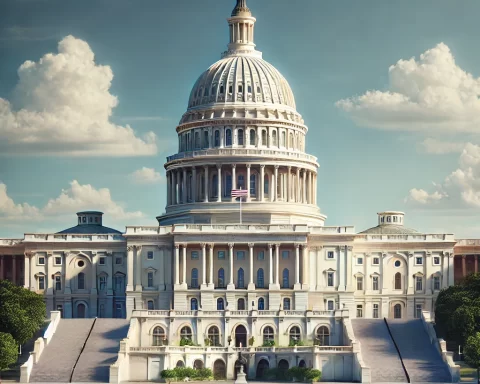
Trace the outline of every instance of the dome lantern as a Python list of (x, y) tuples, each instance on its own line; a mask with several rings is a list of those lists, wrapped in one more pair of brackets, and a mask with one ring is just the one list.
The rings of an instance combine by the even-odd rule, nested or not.
[(256, 20), (252, 15), (250, 9), (247, 7), (246, 0), (237, 0), (237, 4), (233, 10), (231, 16), (228, 20), (229, 26), (230, 38), (228, 46), (228, 51), (223, 55), (250, 54), (254, 53), (258, 56), (260, 53), (255, 50), (254, 37), (254, 25)]

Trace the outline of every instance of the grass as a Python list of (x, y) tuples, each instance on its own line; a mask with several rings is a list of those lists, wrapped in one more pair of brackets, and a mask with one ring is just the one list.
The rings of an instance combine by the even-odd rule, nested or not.
[(455, 363), (459, 365), (460, 365), (460, 382), (476, 382), (477, 380), (477, 370), (474, 368), (472, 368), (462, 361), (458, 362)]

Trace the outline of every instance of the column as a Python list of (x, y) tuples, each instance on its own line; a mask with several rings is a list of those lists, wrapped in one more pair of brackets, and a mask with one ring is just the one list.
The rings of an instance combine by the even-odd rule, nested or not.
[(221, 202), (222, 193), (221, 186), (222, 185), (221, 180), (221, 165), (217, 165), (217, 194), (218, 194), (217, 198), (217, 202)]
[(209, 245), (209, 286), (213, 287), (214, 286), (213, 273), (213, 256), (214, 244), (212, 243), (210, 244)]
[(234, 246), (234, 243), (228, 243), (229, 251), (229, 282), (227, 288), (228, 289), (233, 289), (235, 288), (234, 283), (233, 276), (234, 270), (233, 272), (234, 264), (234, 254), (233, 250)]
[(92, 278), (91, 294), (97, 295), (97, 258), (98, 260), (97, 254), (96, 252), (92, 252), (92, 269), (91, 280)]
[(278, 288), (279, 286), (279, 252), (280, 244), (275, 244), (275, 283)]
[(311, 171), (308, 171), (307, 176), (307, 204), (311, 204), (312, 197), (312, 193), (311, 189), (312, 185), (312, 180), (311, 175), (312, 175)]
[(183, 168), (182, 185), (182, 203), (185, 204), (187, 203), (187, 172), (186, 168)]
[(192, 187), (191, 185), (192, 191), (192, 201), (194, 204), (197, 200), (197, 176), (196, 167), (192, 167)]
[[(11, 256), (12, 260), (12, 281), (13, 285), (17, 285), (17, 272), (16, 263), (16, 259), (15, 255), (13, 255)], [(47, 277), (48, 279), (48, 274)]]
[(303, 200), (302, 202), (306, 204), (307, 202), (307, 171), (305, 170), (304, 169), (302, 181), (303, 185)]
[(443, 254), (442, 273), (442, 288), (447, 288), (448, 286), (448, 252), (444, 252)]
[(315, 206), (317, 203), (317, 175), (315, 174), (314, 173), (312, 177), (313, 179), (313, 202), (312, 202)]
[(180, 261), (179, 252), (179, 244), (176, 244), (174, 245), (175, 249), (175, 262), (174, 260), (175, 268), (175, 285), (179, 285), (180, 284), (179, 279), (179, 265)]
[(345, 249), (345, 253), (346, 273), (346, 290), (350, 291), (353, 289), (352, 282), (353, 273), (352, 272), (352, 261), (353, 259), (351, 253), (354, 247), (350, 246), (346, 246)]
[(204, 198), (204, 202), (209, 202), (209, 187), (208, 189), (209, 183), (209, 177), (208, 166), (204, 166), (204, 190), (205, 194)]
[(316, 290), (323, 290), (326, 284), (325, 282), (326, 276), (324, 277), (322, 269), (319, 267), (323, 264), (321, 259), (322, 255), (322, 246), (318, 246), (320, 247), (316, 247), (316, 268), (317, 272), (316, 277)]
[(187, 248), (187, 244), (182, 244), (182, 285), (185, 286), (187, 285), (186, 270)]
[[(24, 272), (24, 288), (29, 289), (30, 289), (31, 285), (30, 280), (30, 262), (31, 254), (28, 252), (26, 252), (24, 256), (25, 257)], [(0, 270), (0, 280), (2, 279), (1, 272)], [(0, 265), (0, 269), (2, 268)], [(1, 264), (1, 259), (0, 261)]]
[(295, 244), (295, 285), (294, 289), (300, 289), (300, 255), (299, 250), (300, 244), (296, 243)]
[(264, 171), (265, 165), (260, 165), (260, 178), (259, 183), (260, 189), (260, 201), (264, 202), (264, 175), (265, 175)]
[(45, 269), (46, 267), (45, 274), (45, 291), (48, 295), (51, 292), (53, 295), (53, 285), (51, 281), (51, 277), (50, 275), (53, 269), (52, 261), (53, 253), (51, 252), (47, 252), (46, 255), (46, 262)]
[(301, 202), (301, 183), (300, 172), (300, 168), (297, 168), (296, 176), (297, 178), (297, 188), (295, 196), (295, 201), (297, 202)]
[(274, 182), (272, 183), (273, 193), (273, 201), (277, 201), (278, 200), (277, 196), (278, 190), (277, 186), (278, 180), (278, 170), (279, 166), (275, 164), (274, 169)]
[[(370, 265), (371, 261), (370, 258), (371, 254), (369, 253), (365, 253), (364, 256), (365, 275), (364, 280), (364, 286), (365, 294), (367, 294), (371, 292), (372, 288), (372, 281), (370, 275)], [(369, 311), (371, 312), (367, 312), (365, 313), (369, 316), (373, 312)]]
[[(64, 269), (64, 275), (65, 283), (64, 294), (71, 294), (71, 279), (69, 271), (70, 270), (67, 266), (70, 258), (71, 258), (70, 253), (65, 252), (63, 261), (62, 261)], [(128, 273), (127, 280), (127, 290), (133, 290), (133, 271), (132, 269), (132, 274)], [(131, 288), (129, 288), (128, 283), (128, 277), (132, 275), (132, 279)], [(31, 279), (32, 287), (34, 286), (34, 282), (33, 267), (32, 270)], [(35, 257), (32, 253), (32, 263)], [(127, 268), (129, 267), (128, 258), (127, 260)], [(113, 280), (113, 273), (112, 276), (111, 280)], [(112, 260), (112, 264), (113, 266), (113, 262)], [(127, 249), (129, 248), (128, 246)]]
[(166, 172), (167, 186), (167, 206), (171, 205), (171, 172), (169, 171)]
[(273, 244), (269, 243), (268, 245), (269, 251), (269, 285), (272, 285), (273, 283), (273, 248), (272, 250)]
[[(232, 164), (232, 189), (236, 189), (237, 185), (236, 180), (236, 164)], [(232, 202), (236, 200), (235, 199), (234, 197), (231, 197), (231, 200)]]
[[(408, 259), (407, 274), (406, 278), (407, 286), (407, 294), (415, 294), (414, 287), (413, 269), (414, 263), (414, 253), (409, 251), (408, 255)], [(382, 267), (382, 269), (382, 275), (384, 272)], [(384, 280), (383, 276), (382, 277), (382, 281)]]
[(462, 256), (462, 277), (466, 277), (467, 273), (466, 272), (466, 255), (462, 255), (461, 258)]
[(165, 259), (165, 251), (166, 247), (164, 246), (157, 246), (157, 247), (159, 251), (159, 265), (161, 270), (159, 272), (159, 290), (165, 290), (166, 280), (165, 271), (166, 273), (167, 269)]
[(246, 201), (249, 202), (250, 202), (250, 190), (251, 186), (250, 181), (250, 169), (251, 165), (250, 164), (246, 164), (247, 172), (247, 196)]
[(344, 250), (346, 246), (339, 246), (338, 249), (339, 266), (338, 279), (338, 291), (345, 291), (346, 288), (345, 283), (346, 267), (345, 262), (345, 258), (344, 251), (342, 255), (342, 250)]
[(303, 244), (302, 247), (302, 274), (301, 278), (302, 288), (304, 289), (308, 289), (309, 281), (309, 274), (308, 270), (309, 264), (309, 249), (307, 244)]
[(281, 201), (285, 201), (284, 194), (284, 187), (285, 189), (284, 182), (284, 173), (280, 173), (280, 191), (279, 198)]
[(171, 179), (172, 177), (171, 186), (171, 205), (173, 205), (177, 204), (176, 185), (176, 173), (173, 169), (170, 173), (171, 173)]
[(291, 170), (291, 166), (288, 166), (287, 180), (287, 199), (285, 199), (289, 202), (291, 202)]
[(136, 260), (136, 264), (135, 269), (136, 267), (135, 280), (136, 278), (135, 285), (135, 290), (138, 291), (142, 291), (142, 271), (141, 252), (142, 246), (137, 245), (136, 247), (135, 245)]
[(206, 275), (206, 256), (207, 258), (206, 251), (206, 243), (201, 243), (202, 253), (202, 277), (201, 288), (203, 288), (207, 286)]
[(449, 253), (448, 272), (448, 285), (454, 285), (454, 256), (453, 251), (452, 249)]
[(249, 249), (249, 285), (248, 289), (250, 290), (255, 288), (253, 284), (255, 283), (253, 281), (254, 269), (253, 265), (254, 261), (254, 257), (253, 259), (254, 253), (254, 243), (248, 243)]

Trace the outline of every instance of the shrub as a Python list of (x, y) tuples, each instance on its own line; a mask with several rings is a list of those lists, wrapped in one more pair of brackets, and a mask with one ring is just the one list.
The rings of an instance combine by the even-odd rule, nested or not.
[(305, 378), (309, 381), (316, 382), (320, 380), (321, 378), (321, 371), (316, 369), (308, 369), (305, 374)]
[(207, 368), (195, 369), (187, 367), (177, 367), (173, 369), (163, 370), (161, 373), (161, 377), (167, 381), (167, 382), (172, 381), (183, 381), (187, 378), (193, 380), (202, 381), (213, 380), (213, 374), (211, 369)]
[(249, 338), (248, 342), (249, 346), (253, 346), (255, 342), (255, 340), (254, 336), (253, 336)]
[(180, 341), (180, 346), (192, 346), (194, 345), (193, 341), (187, 338), (183, 338), (183, 336)]
[(265, 347), (271, 347), (275, 346), (275, 341), (273, 340), (265, 340), (262, 346)]

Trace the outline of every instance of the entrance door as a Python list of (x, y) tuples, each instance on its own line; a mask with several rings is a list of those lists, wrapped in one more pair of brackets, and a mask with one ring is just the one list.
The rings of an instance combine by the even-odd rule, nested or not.
[(77, 318), (85, 318), (86, 316), (86, 308), (85, 304), (81, 303), (77, 305)]
[(247, 333), (246, 328), (242, 325), (238, 325), (235, 329), (235, 346), (238, 347), (242, 346), (243, 347), (247, 347)]
[(396, 304), (393, 309), (394, 309), (394, 318), (397, 319), (401, 319), (402, 317), (402, 309), (400, 304)]
[(269, 364), (267, 360), (263, 359), (258, 363), (256, 373), (256, 379), (263, 379), (266, 373), (269, 368)]
[(213, 369), (214, 379), (217, 380), (221, 380), (226, 378), (226, 366), (223, 360), (222, 360), (219, 359), (214, 362)]

